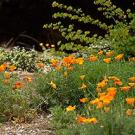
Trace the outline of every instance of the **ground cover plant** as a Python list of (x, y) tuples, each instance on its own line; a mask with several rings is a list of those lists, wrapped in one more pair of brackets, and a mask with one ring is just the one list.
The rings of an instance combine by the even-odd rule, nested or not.
[(53, 59), (49, 62), (54, 69), (47, 75), (41, 75), (41, 77), (37, 79), (37, 83), (36, 90), (39, 92), (46, 102), (52, 106), (51, 111), (53, 115), (52, 123), (55, 128), (58, 135), (72, 134), (87, 135), (98, 135), (102, 133), (104, 135), (117, 135), (118, 133), (122, 135), (135, 134), (134, 123), (135, 119), (134, 115), (135, 93), (135, 68), (134, 57), (129, 59), (129, 61), (124, 61), (124, 54), (118, 54), (113, 51), (104, 52), (100, 51), (95, 55), (91, 55), (85, 58), (81, 57), (76, 57), (75, 54), (65, 57), (61, 60)]
[(0, 107), (0, 122), (11, 121), (16, 122), (14, 123), (19, 123), (23, 122), (30, 121), (37, 115), (36, 106), (38, 106), (40, 100), (40, 96), (34, 92), (32, 87), (31, 84), (33, 80), (33, 77), (29, 75), (24, 75), (19, 77), (17, 73), (15, 73), (16, 67), (17, 66), (12, 65), (9, 63), (4, 63), (0, 65)]

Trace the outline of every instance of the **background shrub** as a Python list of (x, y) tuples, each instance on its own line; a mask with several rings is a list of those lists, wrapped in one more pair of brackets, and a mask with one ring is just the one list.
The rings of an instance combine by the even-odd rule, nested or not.
[(15, 47), (14, 49), (9, 52), (9, 56), (8, 58), (10, 62), (18, 68), (23, 69), (21, 70), (34, 71), (36, 68), (37, 56), (38, 56), (36, 51), (35, 50), (27, 51), (23, 48)]
[(3, 48), (0, 48), (0, 64), (2, 64), (6, 61), (8, 60), (8, 52), (7, 54)]
[[(91, 16), (86, 14), (79, 8), (77, 9), (71, 6), (68, 6), (61, 3), (55, 1), (52, 3), (52, 7), (58, 9), (58, 13), (57, 11), (51, 16), (54, 20), (52, 23), (43, 25), (43, 28), (51, 30), (57, 32), (58, 34), (59, 35), (55, 44), (56, 50), (65, 51), (69, 53), (74, 52), (86, 51), (90, 47), (98, 46), (101, 41), (102, 43), (103, 38), (104, 38), (111, 43), (109, 43), (109, 48), (112, 49), (112, 48), (119, 52), (119, 51), (124, 53), (128, 55), (134, 55), (134, 39), (129, 31), (129, 30), (134, 29), (134, 21), (133, 17), (134, 15), (132, 14), (130, 8), (125, 11), (113, 4), (113, 2), (109, 0), (104, 1), (98, 0), (94, 0), (94, 4), (97, 6), (97, 10), (103, 14), (103, 16), (111, 23), (107, 24), (105, 23), (96, 18), (92, 18)], [(103, 30), (105, 34), (101, 35), (93, 34), (90, 30), (89, 28), (86, 30), (80, 28), (75, 24), (80, 24), (93, 26), (98, 27)], [(133, 22), (132, 23), (131, 27), (129, 22)], [(102, 46), (103, 49), (105, 47), (103, 46)], [(128, 39), (127, 41), (124, 39)]]

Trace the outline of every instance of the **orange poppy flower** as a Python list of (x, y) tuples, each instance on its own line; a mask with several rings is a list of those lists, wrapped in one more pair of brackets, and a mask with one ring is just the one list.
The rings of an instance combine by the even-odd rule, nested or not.
[(75, 58), (75, 63), (81, 65), (84, 63), (84, 59), (82, 58), (77, 58), (76, 60)]
[(62, 58), (64, 59), (62, 61), (64, 62), (62, 62), (64, 66), (68, 66), (67, 67), (71, 65), (72, 64), (74, 64), (75, 60), (75, 56), (73, 55), (71, 55), (67, 57)]
[(21, 82), (16, 82), (14, 85), (13, 89), (19, 89), (23, 87), (23, 83)]
[(98, 93), (98, 96), (101, 97), (105, 96), (107, 94), (104, 92), (100, 93)]
[(104, 107), (103, 102), (98, 102), (97, 105), (97, 107), (95, 108), (100, 109)]
[(97, 98), (95, 99), (90, 101), (90, 104), (94, 105), (99, 103), (100, 99), (99, 101), (99, 98)]
[(34, 79), (30, 76), (25, 76), (24, 79), (26, 82), (32, 82), (33, 80)]
[(106, 113), (110, 111), (110, 107), (104, 107), (104, 110)]
[(16, 66), (12, 65), (8, 67), (9, 69), (9, 71), (14, 71), (16, 68)]
[(109, 76), (108, 79), (115, 81), (119, 81), (120, 79), (118, 77), (114, 76)]
[(6, 67), (2, 64), (1, 66), (0, 64), (0, 72), (4, 71)]
[(81, 75), (80, 78), (82, 80), (84, 80), (85, 76), (86, 75)]
[(86, 117), (78, 116), (77, 115), (77, 119), (76, 117), (78, 123), (85, 123), (87, 119)]
[(126, 100), (127, 104), (132, 105), (134, 105), (135, 101), (135, 98), (126, 98)]
[(97, 123), (97, 119), (93, 117), (94, 118), (88, 118), (80, 116), (77, 117), (77, 122), (80, 123), (91, 123), (96, 124)]
[(108, 65), (111, 61), (111, 58), (106, 58), (102, 60), (104, 61), (103, 62), (107, 63)]
[(116, 94), (116, 88), (114, 87), (109, 87), (108, 89), (107, 87), (108, 95), (112, 96), (115, 96)]
[(58, 60), (56, 59), (52, 59), (50, 62), (52, 67), (57, 67), (58, 63)]
[(55, 66), (55, 68), (58, 72), (59, 71), (61, 70), (61, 66)]
[(10, 79), (10, 73), (9, 72), (5, 72), (4, 75), (5, 80), (6, 79)]
[(44, 68), (44, 63), (38, 63), (35, 65), (39, 68)]
[(52, 88), (55, 89), (57, 88), (56, 84), (52, 81), (49, 83)]
[(4, 63), (0, 66), (2, 66), (6, 69), (7, 68), (9, 63)]
[(119, 86), (123, 84), (122, 83), (119, 79), (118, 81), (113, 81), (115, 82), (112, 84), (117, 85)]
[(112, 101), (114, 99), (114, 95), (111, 95), (107, 93), (107, 94), (103, 99), (103, 100), (107, 100), (105, 99)]
[(76, 109), (76, 106), (71, 106), (71, 105), (67, 107), (66, 110), (67, 112), (72, 111)]
[(135, 61), (135, 57), (130, 57), (132, 58), (128, 58), (129, 61)]
[(4, 63), (2, 64), (5, 68), (9, 66), (7, 65), (10, 63)]
[(100, 87), (96, 87), (96, 92), (100, 93), (102, 89)]
[(98, 89), (99, 88), (103, 88), (107, 85), (108, 81), (108, 79), (106, 79), (102, 81), (97, 84)]
[(66, 68), (71, 71), (72, 70), (74, 69), (73, 66), (70, 66)]
[(66, 70), (64, 73), (64, 76), (68, 76), (68, 72)]
[(113, 96), (105, 96), (107, 97), (102, 100), (103, 102), (103, 106), (108, 105), (110, 104), (113, 99)]
[(9, 84), (9, 79), (6, 79), (2, 82), (6, 85)]
[(83, 103), (88, 102), (88, 98), (83, 98), (79, 99), (79, 101)]
[(124, 86), (119, 88), (121, 89), (119, 90), (124, 91), (128, 91), (132, 88), (129, 86)]
[(117, 61), (119, 61), (123, 58), (124, 54), (120, 54), (116, 56), (115, 59)]
[(88, 59), (90, 62), (94, 62), (98, 60), (97, 56), (91, 55), (90, 56)]
[(131, 87), (134, 87), (135, 85), (135, 83), (129, 83), (127, 84)]
[(86, 86), (83, 82), (80, 88), (81, 89), (86, 89), (87, 88), (87, 84)]
[(129, 116), (133, 115), (133, 110), (131, 109), (129, 109), (126, 111), (126, 115)]
[(96, 124), (97, 123), (97, 119), (93, 117), (94, 118), (87, 118), (85, 121), (85, 123), (91, 123)]
[(135, 77), (131, 77), (127, 79), (131, 80), (129, 81), (135, 82)]
[(98, 55), (103, 55), (104, 52), (101, 50), (99, 50), (98, 53)]
[(109, 57), (111, 57), (114, 53), (114, 51), (108, 51), (107, 53), (106, 51), (106, 56)]

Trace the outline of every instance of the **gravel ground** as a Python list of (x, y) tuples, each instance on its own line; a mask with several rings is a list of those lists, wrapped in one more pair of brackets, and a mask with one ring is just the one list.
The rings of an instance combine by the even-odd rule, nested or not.
[(55, 135), (54, 131), (53, 130), (50, 125), (50, 118), (47, 116), (39, 115), (41, 116), (39, 116), (36, 118), (30, 123), (14, 124), (10, 122), (8, 122), (4, 124), (1, 125), (0, 130), (0, 135)]

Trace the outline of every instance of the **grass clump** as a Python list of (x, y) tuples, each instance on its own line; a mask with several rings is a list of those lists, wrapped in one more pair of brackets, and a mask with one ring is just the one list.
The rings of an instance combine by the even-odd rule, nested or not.
[(16, 68), (16, 67), (12, 65), (7, 65), (9, 64), (5, 63), (1, 65), (0, 66), (0, 107), (0, 122), (9, 121), (15, 122), (16, 123), (20, 123), (28, 121), (31, 121), (37, 114), (36, 107), (38, 104), (40, 100), (40, 96), (34, 92), (33, 93), (33, 88), (31, 88), (31, 84), (32, 80), (33, 80), (31, 76), (24, 75), (23, 77), (19, 77), (18, 75), (14, 73), (14, 71)]

